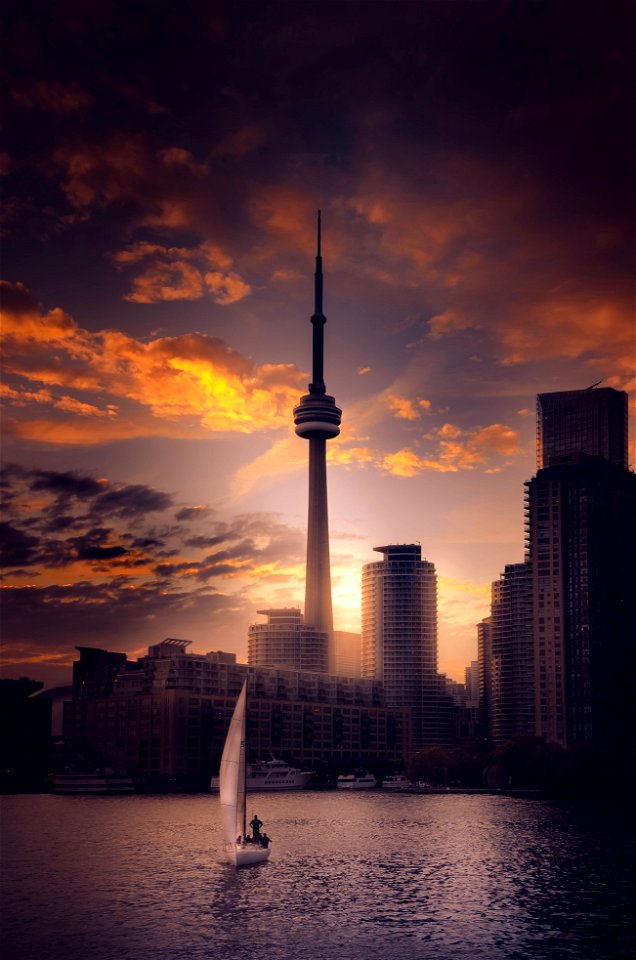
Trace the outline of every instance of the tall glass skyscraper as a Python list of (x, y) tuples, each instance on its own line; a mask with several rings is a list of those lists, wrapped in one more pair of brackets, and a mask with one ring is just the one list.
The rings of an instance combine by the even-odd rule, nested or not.
[(565, 456), (582, 454), (600, 457), (623, 468), (628, 467), (627, 444), (627, 394), (612, 388), (590, 389), (539, 394), (537, 398), (537, 468), (549, 467)]
[(410, 707), (412, 726), (411, 746), (415, 750), (426, 745), (444, 742), (448, 733), (443, 730), (440, 711), (441, 682), (437, 672), (437, 584), (434, 564), (421, 558), (421, 547), (418, 543), (377, 547), (373, 549), (384, 555), (382, 560), (364, 565), (362, 575), (362, 676), (383, 681), (387, 706)]
[(526, 487), (527, 556), (532, 577), (536, 734), (563, 745), (594, 744), (606, 751), (616, 748), (629, 752), (635, 744), (636, 648), (636, 476), (627, 469), (626, 393), (607, 388), (538, 395), (538, 461), (541, 467)]
[(532, 580), (530, 563), (507, 564), (499, 580), (493, 582), (490, 623), (489, 676), (490, 733), (495, 743), (500, 744), (518, 735), (533, 735), (535, 722), (534, 705), (534, 662), (532, 640)]

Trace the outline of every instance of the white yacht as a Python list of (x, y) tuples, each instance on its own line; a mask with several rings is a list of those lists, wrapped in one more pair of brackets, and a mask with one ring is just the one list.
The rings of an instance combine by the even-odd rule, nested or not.
[(53, 791), (58, 794), (107, 794), (130, 793), (134, 792), (135, 786), (133, 779), (124, 775), (117, 774), (110, 770), (93, 772), (69, 772), (56, 774), (52, 779)]
[(372, 789), (377, 786), (377, 780), (372, 774), (362, 770), (357, 770), (352, 773), (339, 776), (337, 780), (337, 788), (342, 789), (357, 790)]
[(382, 785), (382, 789), (385, 790), (394, 790), (392, 791), (411, 789), (413, 786), (412, 782), (406, 777), (402, 775), (394, 775), (384, 778)]
[[(314, 774), (314, 771), (305, 771), (292, 767), (283, 761), (273, 758), (268, 761), (258, 761), (247, 764), (246, 785), (247, 792), (300, 790), (306, 788)], [(211, 789), (214, 793), (219, 790), (219, 776), (211, 778)]]

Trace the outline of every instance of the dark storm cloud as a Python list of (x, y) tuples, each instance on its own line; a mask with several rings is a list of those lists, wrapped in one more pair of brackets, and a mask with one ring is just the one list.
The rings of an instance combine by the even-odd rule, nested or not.
[[(155, 576), (177, 577), (186, 573), (199, 581), (252, 570), (259, 564), (302, 557), (303, 539), (300, 531), (291, 529), (270, 514), (239, 515), (230, 522), (207, 521), (210, 532), (193, 534), (184, 523), (189, 519), (199, 524), (210, 508), (185, 508), (179, 512), (182, 522), (180, 526), (150, 527), (141, 532), (134, 529), (150, 515), (169, 510), (173, 505), (172, 496), (147, 486), (118, 484), (104, 478), (99, 481), (78, 472), (41, 471), (8, 465), (2, 476), (12, 521), (3, 525), (5, 566), (32, 566), (42, 564), (50, 568), (67, 566), (78, 561), (143, 566), (161, 558), (154, 566)], [(29, 497), (48, 493), (55, 499), (32, 505)], [(201, 555), (201, 551), (220, 546), (224, 549)], [(190, 557), (183, 555), (186, 550), (194, 551)], [(67, 512), (79, 506), (82, 512)], [(171, 556), (178, 558), (173, 562), (165, 562)]]
[(50, 521), (42, 523), (42, 530), (48, 533), (59, 533), (74, 527), (83, 526), (85, 522), (85, 517), (76, 517), (65, 515), (60, 515), (52, 518)]
[(162, 547), (164, 543), (163, 539), (161, 539), (155, 536), (150, 536), (138, 538), (133, 538), (129, 535), (123, 535), (121, 539), (131, 539), (133, 548), (145, 550), (152, 548)]
[(24, 468), (11, 463), (3, 471), (3, 484), (12, 501), (17, 495), (17, 487), (21, 485), (30, 491), (37, 493), (49, 493), (56, 498), (55, 503), (48, 510), (57, 516), (47, 521), (54, 528), (61, 528), (77, 523), (77, 518), (65, 515), (71, 501), (84, 507), (88, 513), (126, 518), (168, 509), (174, 503), (170, 495), (141, 484), (132, 485), (112, 483), (105, 479), (97, 480), (90, 475), (73, 471), (59, 472)]
[[(72, 471), (63, 472), (32, 470), (9, 464), (3, 472), (3, 484), (6, 496), (6, 514), (12, 521), (3, 525), (3, 563), (5, 567), (43, 564), (47, 568), (68, 566), (78, 561), (102, 563), (115, 561), (135, 566), (147, 562), (147, 557), (165, 545), (165, 538), (150, 529), (144, 536), (127, 532), (125, 523), (138, 524), (149, 514), (160, 512), (172, 506), (172, 497), (144, 485), (111, 484), (105, 479), (98, 481), (88, 475)], [(43, 493), (53, 497), (51, 501), (38, 499)]]
[(115, 532), (112, 528), (93, 528), (83, 536), (70, 539), (64, 542), (64, 553), (67, 560), (89, 560), (102, 561), (119, 558), (127, 554), (126, 548), (120, 545), (110, 545), (109, 543)]
[(32, 536), (9, 524), (1, 524), (0, 541), (2, 545), (1, 564), (4, 568), (21, 565), (41, 565), (47, 568), (63, 567), (78, 561), (102, 561), (120, 558), (128, 553), (125, 547), (107, 543), (114, 533), (111, 528), (94, 529), (82, 536), (63, 539), (44, 536)]
[[(176, 615), (189, 596), (196, 607), (201, 589), (207, 596), (211, 588), (198, 585), (252, 574), (264, 564), (299, 562), (304, 550), (304, 539), (299, 530), (291, 529), (269, 514), (246, 514), (235, 518), (229, 523), (201, 519), (209, 510), (183, 509), (181, 526), (150, 527), (143, 531), (130, 531), (149, 515), (172, 508), (171, 496), (143, 485), (123, 485), (73, 472), (38, 471), (9, 465), (4, 473), (4, 483), (12, 509), (12, 521), (1, 526), (3, 564), (21, 578), (28, 568), (30, 577), (82, 564), (98, 577), (126, 570), (127, 575), (111, 576), (107, 584), (83, 582), (46, 588), (17, 587), (5, 592), (11, 608), (4, 624), (9, 641), (21, 606), (28, 621), (37, 624), (40, 611), (47, 609), (51, 634), (61, 636), (66, 627), (69, 607), (80, 612), (83, 622), (91, 622), (93, 605), (99, 606), (108, 624), (118, 615), (122, 630), (130, 636), (143, 613), (155, 604), (172, 606)], [(207, 523), (209, 532), (192, 535), (186, 520)], [(47, 494), (55, 499), (31, 502), (30, 498)], [(79, 505), (82, 513), (65, 513)]]
[[(467, 3), (236, 3), (211, 15), (208, 3), (190, 3), (182, 14), (162, 8), (160, 18), (140, 11), (132, 17), (127, 4), (101, 4), (99, 15), (89, 6), (9, 4), (7, 52), (14, 77), (10, 126), (26, 123), (33, 134), (32, 110), (54, 115), (57, 144), (63, 139), (62, 112), (40, 95), (14, 96), (32, 75), (33, 55), (51, 90), (59, 89), (58, 104), (66, 102), (69, 123), (80, 107), (84, 114), (83, 141), (75, 136), (76, 150), (91, 141), (99, 151), (99, 139), (111, 129), (125, 141), (131, 129), (137, 133), (149, 103), (154, 103), (156, 146), (177, 141), (179, 148), (214, 162), (217, 177), (224, 177), (227, 163), (232, 161), (233, 197), (247, 196), (246, 181), (255, 175), (268, 183), (288, 174), (308, 156), (319, 158), (332, 169), (345, 168), (359, 148), (379, 156), (391, 138), (397, 136), (407, 149), (418, 140), (480, 152), (492, 158), (514, 157), (520, 178), (529, 163), (558, 176), (562, 191), (572, 196), (606, 164), (608, 152), (622, 144), (612, 159), (626, 171), (624, 93), (630, 86), (630, 64), (624, 41), (630, 34), (631, 4), (617, 2), (605, 5), (583, 0), (575, 5), (561, 2)], [(97, 197), (112, 189), (114, 169), (105, 170), (88, 189)], [(218, 178), (212, 190), (201, 189), (203, 207), (216, 195), (217, 212), (225, 209)], [(174, 50), (187, 50), (187, 57), (178, 57), (179, 81), (156, 65), (174, 61)], [(240, 155), (241, 169), (227, 152), (232, 135), (237, 155), (242, 142), (256, 147)], [(608, 182), (593, 200), (605, 205), (618, 187)], [(184, 114), (185, 97), (189, 126), (174, 122)], [(245, 214), (233, 204), (234, 222)], [(109, 114), (95, 107), (106, 98)], [(214, 130), (206, 121), (213, 106)], [(147, 91), (135, 100), (130, 90)], [(253, 131), (241, 141), (240, 130)], [(141, 188), (146, 171), (139, 168)]]
[[(251, 573), (264, 563), (273, 563), (277, 561), (298, 562), (303, 555), (304, 539), (299, 530), (294, 532), (274, 518), (261, 514), (239, 516), (230, 524), (222, 524), (223, 533), (215, 537), (208, 538), (201, 536), (188, 539), (184, 545), (203, 549), (212, 545), (227, 544), (225, 549), (207, 554), (204, 558), (157, 564), (154, 569), (157, 576), (169, 579), (185, 575), (201, 582), (206, 582), (214, 578), (234, 577)], [(253, 537), (259, 537), (264, 542), (259, 547)]]
[(210, 509), (200, 506), (193, 507), (188, 507), (180, 509), (175, 515), (176, 521), (195, 520), (201, 519), (210, 513)]
[(226, 613), (232, 621), (234, 611), (242, 606), (242, 602), (215, 593), (209, 590), (194, 592), (167, 591), (164, 584), (137, 585), (131, 578), (119, 577), (101, 585), (85, 582), (69, 586), (21, 587), (4, 591), (3, 614), (3, 635), (5, 651), (5, 663), (14, 659), (27, 658), (29, 653), (63, 651), (72, 659), (73, 646), (81, 644), (128, 650), (159, 641), (166, 635), (182, 635), (177, 624), (198, 625)]
[(71, 471), (62, 473), (51, 471), (34, 470), (31, 476), (30, 489), (34, 491), (45, 491), (55, 494), (62, 500), (73, 498), (84, 500), (92, 498), (101, 492), (104, 488), (94, 478)]
[(192, 537), (184, 541), (186, 546), (203, 549), (219, 545), (228, 539), (228, 534), (223, 535), (213, 536), (208, 537), (201, 535)]
[(95, 513), (128, 518), (147, 513), (165, 510), (171, 506), (173, 501), (171, 496), (143, 485), (125, 485), (102, 493), (93, 501), (92, 509)]
[(6, 568), (14, 566), (30, 565), (37, 562), (40, 555), (38, 547), (39, 543), (38, 538), (29, 535), (6, 522), (1, 522), (0, 527), (0, 565)]
[(127, 553), (124, 547), (86, 547), (78, 551), (77, 557), (81, 560), (109, 560), (121, 557)]

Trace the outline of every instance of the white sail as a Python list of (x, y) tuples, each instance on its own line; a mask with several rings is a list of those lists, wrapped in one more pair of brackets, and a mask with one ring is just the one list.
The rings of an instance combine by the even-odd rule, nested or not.
[(228, 844), (234, 845), (238, 836), (244, 835), (246, 737), (246, 681), (243, 686), (234, 710), (223, 751), (220, 768), (220, 799), (225, 837)]
[(239, 867), (262, 863), (269, 858), (268, 843), (262, 844), (258, 839), (246, 837), (245, 813), (246, 793), (246, 762), (247, 748), (246, 737), (247, 681), (245, 681), (235, 707), (229, 728), (221, 761), (219, 780), (220, 800), (227, 855), (230, 862)]

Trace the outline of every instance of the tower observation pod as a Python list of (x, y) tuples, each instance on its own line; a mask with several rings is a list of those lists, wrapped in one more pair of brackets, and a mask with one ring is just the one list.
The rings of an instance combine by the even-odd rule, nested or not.
[(332, 640), (333, 626), (329, 547), (326, 466), (326, 441), (339, 435), (342, 411), (336, 404), (334, 398), (326, 393), (323, 370), (324, 352), (324, 329), (326, 318), (323, 313), (323, 285), (321, 243), (321, 216), (319, 211), (317, 229), (317, 249), (315, 275), (315, 300), (314, 313), (311, 317), (312, 329), (312, 381), (308, 386), (309, 393), (303, 396), (293, 412), (296, 434), (309, 442), (309, 487), (306, 584), (304, 619), (316, 629), (329, 634), (330, 662), (332, 667)]

